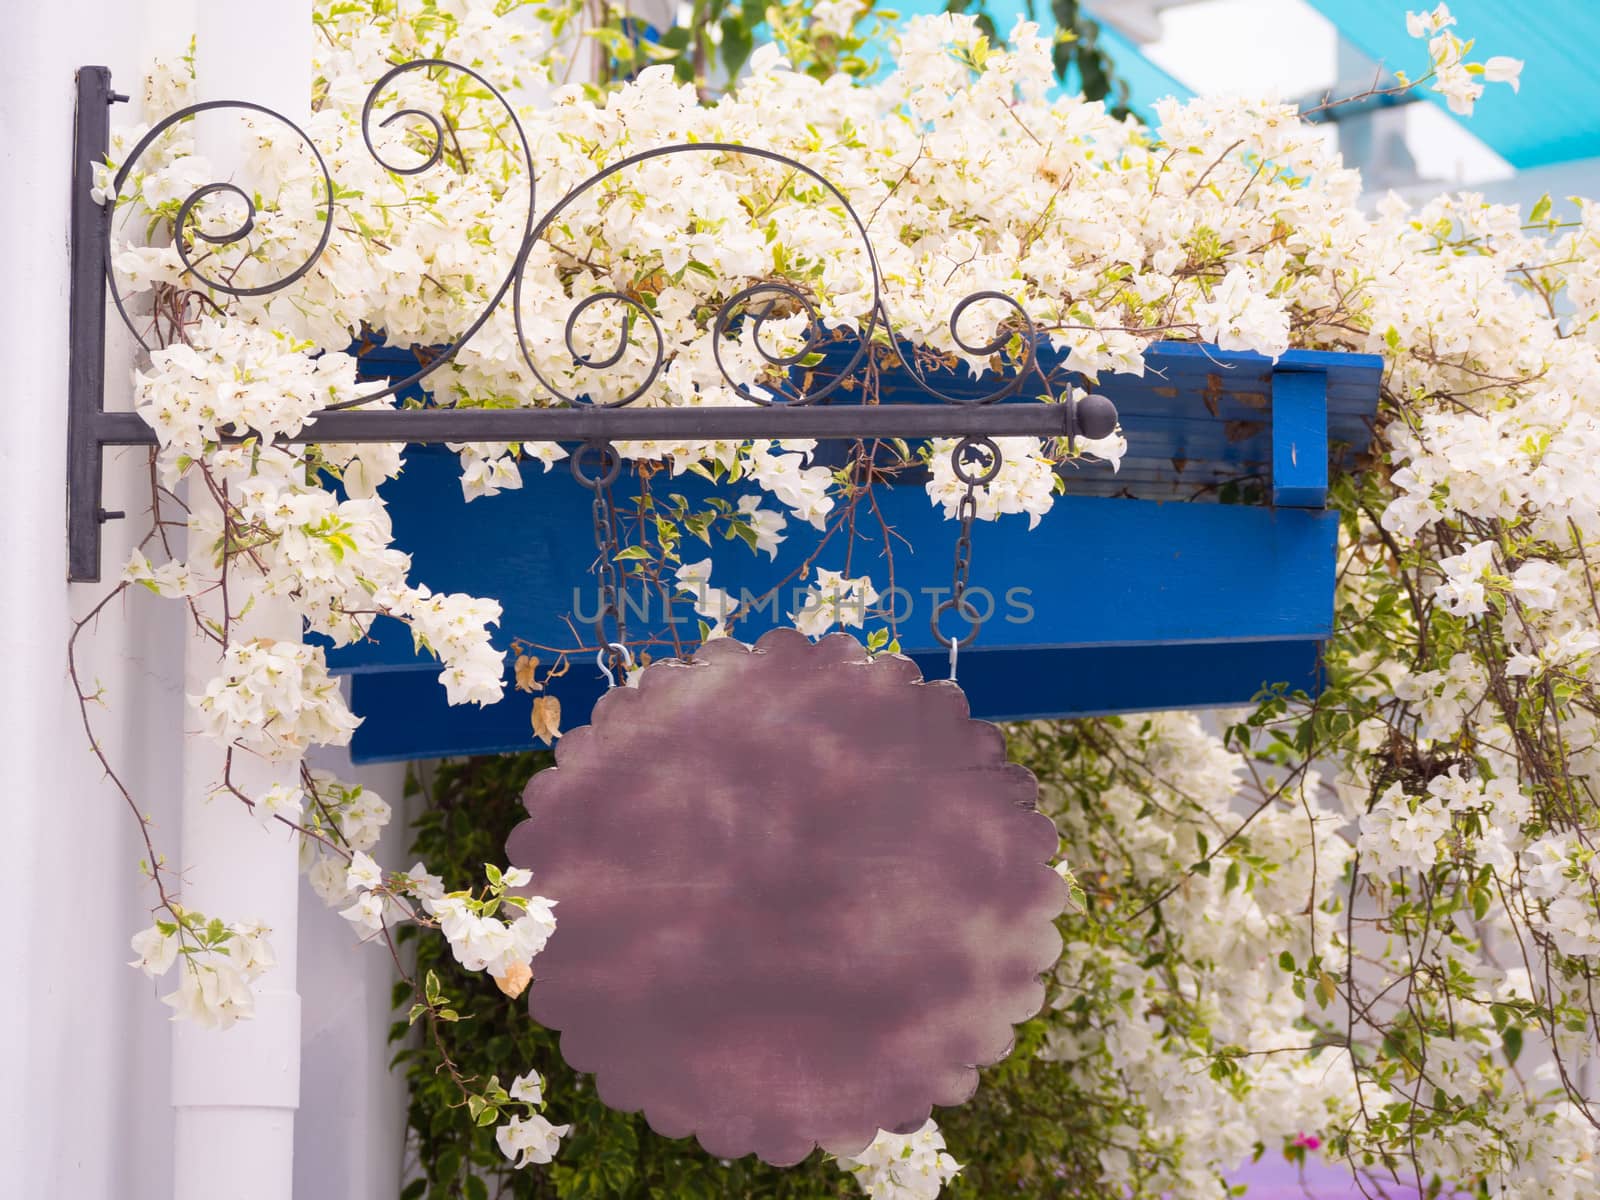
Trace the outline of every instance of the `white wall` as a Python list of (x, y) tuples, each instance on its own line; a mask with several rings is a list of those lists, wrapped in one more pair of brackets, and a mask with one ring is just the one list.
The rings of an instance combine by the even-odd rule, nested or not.
[[(0, 1023), (0, 1166), (6, 1194), (48, 1200), (164, 1200), (172, 1194), (169, 1023), (156, 996), (166, 989), (126, 966), (130, 934), (149, 923), (150, 894), (136, 867), (143, 852), (133, 818), (90, 756), (66, 676), (65, 647), (72, 615), (87, 610), (104, 590), (65, 584), (64, 490), (67, 346), (67, 232), (75, 67), (108, 64), (117, 87), (133, 93), (152, 54), (183, 47), (196, 23), (193, 0), (52, 0), (8, 6), (8, 36), (0, 48), (0, 250), (6, 276), (0, 295), (5, 391), (0, 406), (0, 760), (7, 784), (0, 802), (6, 836)], [(296, 1196), (388, 1200), (397, 1192), (402, 1097), (385, 1070), (389, 964), (376, 948), (356, 949), (349, 926), (307, 893), (302, 902), (300, 990), (304, 1000), (302, 1106), (297, 1124)], [(178, 606), (141, 594), (109, 608), (86, 649), (86, 681), (106, 690), (97, 723), (105, 747), (175, 860), (185, 711), (182, 698), (183, 630)], [(135, 520), (106, 527), (105, 574), (114, 579), (148, 499), (142, 451), (116, 452), (106, 473), (106, 507), (127, 509)], [(108, 364), (108, 403), (126, 407), (130, 358), (120, 349)], [(400, 773), (392, 767), (367, 781), (398, 802)], [(382, 859), (397, 863), (404, 837), (398, 815)]]
[[(395, 974), (387, 950), (379, 944), (357, 946), (350, 924), (305, 889), (301, 898), (299, 930), (299, 987), (302, 1003), (301, 1106), (296, 1126), (294, 1197), (306, 1200), (394, 1200), (399, 1195), (404, 1141), (406, 1093), (402, 1081), (387, 1069), (393, 1049), (385, 1043), (392, 1016), (388, 1001)], [(393, 805), (394, 817), (375, 854), (382, 865), (400, 870), (409, 867), (409, 808), (402, 800), (404, 765), (390, 763), (352, 769), (343, 753), (314, 755), (312, 764), (374, 789)]]
[[(8, 1043), (0, 1101), (0, 1159), (18, 1196), (159, 1198), (171, 1194), (168, 1027), (152, 986), (127, 966), (128, 942), (149, 902), (137, 874), (136, 826), (89, 756), (64, 671), (70, 612), (83, 610), (96, 593), (65, 585), (64, 501), (68, 203), (75, 66), (102, 62), (130, 81), (170, 3), (64, 1), (11, 9), (12, 34), (0, 54), (0, 165), (0, 227), (8, 285), (0, 291), (0, 325), (7, 347), (7, 400), (0, 404), (0, 504), (5, 562), (0, 594), (0, 687), (10, 880), (0, 1024)], [(111, 609), (93, 647), (91, 677), (106, 687), (105, 747), (170, 838), (175, 838), (180, 754), (181, 626), (158, 604), (134, 602)], [(107, 473), (107, 506), (140, 510), (135, 457), (130, 454)], [(127, 554), (121, 530), (112, 529), (107, 561)]]

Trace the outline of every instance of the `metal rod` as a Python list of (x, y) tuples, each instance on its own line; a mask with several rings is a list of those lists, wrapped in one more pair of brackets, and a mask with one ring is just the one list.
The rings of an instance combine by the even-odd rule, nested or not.
[(95, 582), (100, 579), (103, 439), (97, 436), (103, 411), (106, 286), (105, 263), (110, 214), (92, 197), (95, 165), (104, 161), (109, 145), (110, 70), (102, 66), (87, 66), (78, 70), (70, 223), (70, 277), (67, 472), (68, 540), (68, 579), (75, 582)]
[[(497, 442), (741, 440), (760, 439), (873, 439), (990, 436), (1065, 437), (1069, 432), (1072, 405), (1019, 402), (982, 405), (922, 404), (645, 408), (581, 407), (510, 409), (343, 410), (325, 413), (284, 442), (302, 444)], [(93, 438), (101, 445), (155, 445), (155, 432), (135, 413), (96, 413)]]

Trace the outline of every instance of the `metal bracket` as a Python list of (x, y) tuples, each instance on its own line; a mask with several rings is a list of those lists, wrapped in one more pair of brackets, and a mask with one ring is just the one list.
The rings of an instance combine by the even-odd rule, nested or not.
[[(646, 307), (622, 293), (599, 293), (578, 301), (568, 325), (568, 348), (577, 364), (600, 369), (620, 360), (628, 340), (607, 361), (592, 361), (571, 345), (572, 326), (581, 310), (604, 298), (628, 305), (655, 334), (656, 358), (645, 381), (620, 403), (608, 406), (565, 399), (565, 406), (509, 409), (355, 409), (347, 402), (318, 413), (289, 443), (604, 442), (628, 440), (907, 439), (982, 437), (1100, 438), (1115, 431), (1116, 407), (1102, 395), (1079, 402), (1042, 368), (1033, 349), (1041, 339), (1018, 302), (999, 292), (978, 292), (958, 303), (950, 319), (951, 332), (969, 353), (985, 357), (1002, 352), (1012, 333), (978, 346), (963, 342), (955, 324), (970, 306), (988, 300), (1010, 305), (1025, 332), (1024, 363), (990, 394), (954, 396), (932, 383), (892, 337), (888, 340), (914, 390), (934, 398), (932, 403), (845, 403), (844, 378), (862, 365), (874, 330), (888, 328), (876, 260), (866, 228), (841, 192), (805, 164), (768, 150), (729, 144), (699, 143), (655, 148), (612, 164), (579, 184), (534, 220), (532, 156), (509, 104), (529, 174), (529, 216), (523, 244), (500, 290), (457, 342), (430, 356), (428, 364), (378, 395), (398, 394), (447, 362), (509, 294), (521, 336), (521, 269), (534, 244), (574, 200), (606, 178), (637, 162), (677, 153), (721, 153), (771, 161), (805, 175), (826, 188), (860, 234), (872, 272), (876, 297), (862, 340), (843, 372), (783, 400), (746, 406), (628, 407), (649, 391), (666, 362), (660, 333)], [(206, 110), (233, 107), (274, 116), (303, 138), (305, 134), (289, 120), (249, 102), (209, 101), (181, 110), (157, 123), (129, 154), (103, 203), (93, 198), (94, 171), (109, 152), (109, 105), (125, 98), (112, 91), (109, 69), (93, 65), (79, 69), (72, 202), (67, 526), (70, 582), (99, 581), (102, 523), (124, 515), (105, 511), (100, 501), (104, 451), (109, 446), (154, 446), (155, 432), (133, 412), (107, 412), (104, 405), (107, 287), (123, 309), (109, 267), (112, 212), (129, 167), (163, 130)], [(738, 319), (765, 320), (776, 293), (817, 318), (809, 299), (788, 284), (767, 282), (738, 289), (717, 314), (716, 330), (723, 333)], [(428, 60), (397, 66), (372, 86), (363, 114), (364, 133), (378, 97), (396, 76), (410, 70), (453, 70), (471, 75), (498, 98), (488, 82), (457, 64)], [(278, 283), (233, 294), (260, 294), (286, 286), (308, 271), (328, 240), (325, 226), (322, 242), (303, 266)], [(182, 208), (180, 226), (196, 201), (222, 188), (248, 199), (230, 184), (209, 184), (193, 193)], [(1068, 397), (1059, 403), (1015, 400), (1028, 390)], [(236, 233), (210, 242), (226, 243), (249, 235), (249, 219)], [(438, 162), (438, 154), (420, 167), (388, 169), (414, 175)], [(796, 364), (800, 357), (775, 358), (762, 353), (774, 365)], [(331, 223), (332, 181), (323, 163)], [(234, 290), (198, 275), (213, 290)], [(737, 394), (756, 399), (730, 378)]]
[(102, 66), (87, 66), (78, 70), (70, 223), (70, 258), (67, 500), (69, 581), (95, 582), (100, 578), (101, 524), (122, 514), (109, 514), (102, 506), (102, 471), (106, 429), (104, 404), (106, 279), (109, 226), (109, 209), (92, 198), (95, 165), (104, 161), (109, 147), (110, 105), (121, 98), (112, 92), (110, 70)]

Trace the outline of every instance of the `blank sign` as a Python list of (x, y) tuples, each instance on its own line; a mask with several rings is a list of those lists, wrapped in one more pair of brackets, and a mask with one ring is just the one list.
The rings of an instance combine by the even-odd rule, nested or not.
[(573, 1069), (593, 1074), (600, 1098), (616, 1109), (641, 1112), (663, 1136), (695, 1136), (709, 1153), (728, 1158), (754, 1153), (775, 1166), (797, 1163), (819, 1145), (834, 1153), (859, 1153), (881, 1128), (909, 1133), (938, 1105), (962, 1104), (976, 1090), (977, 1070), (1008, 1054), (1015, 1024), (1037, 1013), (1061, 943), (1053, 922), (1065, 902), (1066, 887), (1049, 865), (1059, 848), (1055, 828), (1036, 808), (1037, 781), (1009, 762), (997, 727), (970, 719), (964, 695), (953, 682), (924, 682), (912, 661), (892, 654), (871, 658), (856, 639), (839, 633), (813, 643), (794, 630), (774, 630), (752, 648), (728, 639), (712, 641), (692, 661), (655, 663), (598, 702), (591, 723), (559, 739), (555, 767), (536, 774), (523, 797), (530, 816), (510, 835), (509, 860), (534, 872), (533, 890), (558, 901), (556, 933), (535, 964), (529, 1011), (541, 1024), (560, 1031), (562, 1054)]

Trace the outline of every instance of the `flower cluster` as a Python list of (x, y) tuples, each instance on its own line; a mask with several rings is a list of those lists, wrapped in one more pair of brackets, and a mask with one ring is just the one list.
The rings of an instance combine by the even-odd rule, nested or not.
[(295, 757), (312, 744), (346, 745), (359, 722), (344, 702), (335, 679), (328, 673), (322, 648), (303, 644), (259, 639), (226, 646), (220, 673), (210, 681), (201, 695), (189, 698), (201, 719), (201, 732), (223, 745), (238, 745), (271, 758)]
[(266, 928), (254, 923), (225, 924), (219, 919), (173, 905), (170, 920), (160, 920), (133, 936), (131, 944), (137, 957), (130, 964), (151, 978), (161, 978), (177, 963), (180, 977), (178, 988), (161, 999), (174, 1010), (173, 1020), (188, 1019), (205, 1029), (227, 1029), (237, 1021), (254, 1015), (254, 995), (251, 984), (275, 963)]
[(861, 628), (880, 597), (869, 576), (849, 578), (840, 571), (817, 568), (816, 583), (807, 590), (799, 608), (791, 614), (795, 628), (811, 637), (819, 637), (835, 626)]
[(1478, 80), (1507, 83), (1519, 91), (1522, 62), (1507, 56), (1495, 56), (1480, 64), (1466, 61), (1465, 56), (1470, 50), (1470, 45), (1448, 31), (1457, 23), (1447, 4), (1440, 3), (1430, 12), (1406, 14), (1407, 31), (1414, 38), (1428, 38), (1428, 50), (1432, 72), (1432, 88), (1445, 97), (1451, 112), (1470, 116), (1485, 87)]
[(942, 1186), (960, 1172), (960, 1165), (946, 1152), (944, 1139), (934, 1121), (930, 1119), (913, 1134), (901, 1135), (882, 1131), (864, 1151), (855, 1157), (841, 1156), (838, 1160), (839, 1167), (853, 1175), (862, 1192), (872, 1200), (931, 1200), (939, 1195)]
[[(543, 1116), (542, 1078), (535, 1071), (515, 1078), (503, 1097), (496, 1100), (503, 1108), (515, 1105), (526, 1106), (526, 1114), (513, 1116), (496, 1130), (496, 1142), (502, 1153), (518, 1168), (551, 1162), (558, 1149), (562, 1138), (570, 1131), (570, 1125), (554, 1125)], [(492, 1090), (497, 1086), (491, 1080)]]

